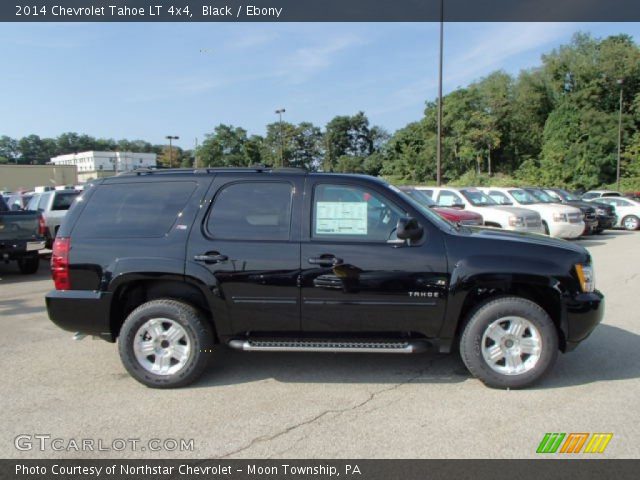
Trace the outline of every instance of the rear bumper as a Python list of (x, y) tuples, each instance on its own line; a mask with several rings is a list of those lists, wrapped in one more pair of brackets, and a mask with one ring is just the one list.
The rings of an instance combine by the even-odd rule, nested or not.
[(98, 336), (109, 341), (113, 341), (110, 323), (110, 314), (111, 294), (107, 292), (72, 290), (62, 291), (52, 290), (45, 297), (47, 310), (50, 320), (59, 327), (68, 331)]
[(23, 257), (26, 255), (35, 255), (41, 250), (45, 248), (45, 240), (33, 239), (35, 240), (8, 240), (10, 241), (0, 240), (0, 259), (6, 259), (11, 260)]
[(586, 339), (603, 319), (605, 302), (602, 293), (597, 291), (590, 293), (581, 293), (566, 301), (565, 306), (567, 324), (566, 333), (566, 350), (570, 351), (576, 348), (579, 343)]

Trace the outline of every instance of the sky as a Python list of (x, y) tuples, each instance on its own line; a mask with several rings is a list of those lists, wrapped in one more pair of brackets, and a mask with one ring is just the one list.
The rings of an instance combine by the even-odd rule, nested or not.
[[(0, 25), (0, 56), (3, 67), (0, 76), (0, 134), (18, 138), (32, 133), (49, 138), (70, 131), (106, 138), (142, 139), (155, 144), (165, 143), (165, 135), (179, 135), (178, 145), (189, 149), (220, 123), (242, 126), (251, 134), (264, 134), (266, 124), (277, 121), (276, 109), (286, 108), (283, 119), (293, 123), (308, 121), (322, 127), (336, 115), (351, 115), (364, 110), (371, 123), (393, 131), (422, 117), (425, 102), (437, 96), (438, 23), (36, 23), (28, 24), (6, 23)], [(569, 41), (575, 32), (588, 32), (598, 38), (626, 32), (640, 43), (640, 23), (446, 23), (444, 36), (444, 94), (499, 69), (515, 75), (521, 70), (539, 66), (541, 55)]]

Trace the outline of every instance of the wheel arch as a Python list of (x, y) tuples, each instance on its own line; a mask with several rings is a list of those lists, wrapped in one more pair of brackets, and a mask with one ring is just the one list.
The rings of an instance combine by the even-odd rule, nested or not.
[(540, 275), (504, 273), (500, 274), (486, 274), (467, 279), (450, 293), (450, 300), (447, 311), (447, 319), (440, 338), (450, 338), (450, 344), (455, 348), (467, 322), (478, 308), (488, 302), (501, 297), (513, 296), (527, 299), (537, 304), (549, 315), (557, 329), (560, 349), (565, 352), (566, 346), (567, 322), (562, 300), (562, 292), (558, 285), (552, 278)]
[(182, 278), (168, 278), (164, 279), (152, 278), (146, 278), (137, 276), (120, 282), (113, 292), (110, 311), (110, 329), (114, 342), (119, 335), (122, 325), (127, 317), (132, 311), (143, 303), (162, 298), (177, 300), (189, 304), (201, 311), (209, 321), (213, 329), (215, 336), (217, 331), (211, 306), (202, 288), (193, 282), (186, 281)]

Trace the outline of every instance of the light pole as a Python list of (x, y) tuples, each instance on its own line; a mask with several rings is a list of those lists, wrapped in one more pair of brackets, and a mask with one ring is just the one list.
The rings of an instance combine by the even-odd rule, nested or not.
[(617, 159), (617, 168), (616, 172), (617, 190), (620, 190), (620, 177), (621, 155), (621, 146), (622, 124), (622, 117), (623, 95), (623, 79), (618, 79), (617, 83), (620, 87), (619, 103), (618, 136)]
[(284, 159), (284, 146), (283, 133), (282, 114), (286, 112), (285, 108), (281, 108), (276, 110), (275, 113), (279, 115), (279, 119), (280, 141), (280, 146), (281, 166), (285, 168)]
[(439, 48), (439, 60), (438, 83), (438, 100), (437, 123), (437, 163), (436, 167), (437, 171), (437, 179), (436, 177), (437, 186), (441, 186), (441, 167), (442, 145), (442, 106), (443, 60), (443, 39), (444, 17), (444, 0), (440, 0), (440, 25)]
[(169, 166), (171, 169), (172, 167), (172, 156), (173, 158), (172, 149), (172, 140), (176, 140), (179, 139), (179, 136), (166, 135), (168, 136), (164, 137), (169, 140), (170, 151)]

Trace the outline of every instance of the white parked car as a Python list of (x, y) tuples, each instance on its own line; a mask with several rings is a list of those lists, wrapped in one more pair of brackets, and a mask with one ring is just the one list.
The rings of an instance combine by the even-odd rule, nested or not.
[(501, 206), (481, 191), (475, 188), (431, 187), (415, 187), (429, 194), (440, 206), (460, 208), (482, 215), (485, 226), (489, 226), (518, 231), (540, 233), (544, 233), (540, 214), (532, 210), (510, 206)]
[(628, 230), (638, 230), (640, 227), (640, 202), (624, 197), (601, 197), (596, 199), (600, 203), (606, 203), (615, 207), (617, 218), (616, 227), (622, 227)]
[(530, 209), (539, 213), (542, 219), (543, 231), (550, 236), (567, 239), (571, 239), (579, 237), (583, 232), (585, 228), (582, 212), (578, 208), (560, 204), (550, 203), (542, 203), (526, 190), (518, 188), (507, 188), (485, 187), (480, 189), (500, 205), (510, 205)]
[(585, 193), (581, 196), (582, 199), (587, 201), (597, 199), (601, 197), (621, 197), (624, 195), (621, 193), (616, 191), (606, 190), (593, 190)]

